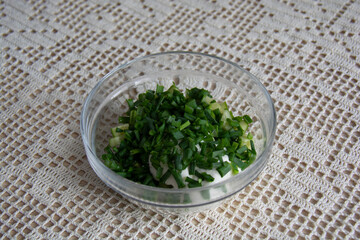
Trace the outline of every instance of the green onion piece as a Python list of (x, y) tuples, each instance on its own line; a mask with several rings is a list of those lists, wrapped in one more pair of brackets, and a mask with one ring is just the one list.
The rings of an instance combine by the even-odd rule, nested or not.
[(220, 167), (217, 168), (218, 171), (221, 177), (223, 177), (231, 170), (231, 166), (228, 162), (224, 162), (224, 165)]
[(133, 155), (140, 153), (142, 150), (138, 148), (139, 149), (134, 149), (130, 150), (130, 154)]
[(181, 162), (182, 158), (181, 160), (181, 155), (177, 155), (175, 161), (175, 166), (176, 170), (182, 170), (182, 160)]
[(186, 105), (194, 109), (197, 107), (196, 101), (197, 100), (193, 99), (192, 100), (186, 103)]
[(172, 127), (173, 126), (177, 128), (179, 128), (181, 124), (181, 121), (179, 120), (175, 121), (172, 121), (171, 125), (172, 123)]
[(194, 152), (190, 149), (192, 148), (187, 148), (185, 149), (183, 155), (184, 153), (184, 158), (186, 159), (190, 159), (192, 157), (193, 153)]
[(237, 121), (229, 119), (225, 120), (230, 124), (230, 126), (237, 128), (240, 127), (240, 123)]
[(190, 121), (187, 121), (181, 125), (179, 130), (181, 131), (182, 130), (189, 126), (190, 126)]
[(243, 145), (245, 146), (240, 147), (236, 152), (237, 154), (241, 154), (247, 150), (248, 149), (247, 146)]
[(150, 90), (149, 89), (146, 93), (146, 99), (151, 100), (153, 100), (154, 96), (154, 91)]
[(158, 85), (157, 85), (156, 89), (156, 93), (159, 94), (163, 92), (164, 88), (164, 86)]
[[(229, 138), (223, 138), (221, 144), (222, 142), (222, 145), (226, 148), (232, 147), (231, 146), (231, 139)], [(235, 141), (234, 143), (236, 143)]]
[(185, 182), (192, 183), (199, 183), (199, 181), (197, 181), (189, 177), (186, 177), (185, 180)]
[(135, 110), (131, 110), (130, 113), (130, 117), (129, 124), (132, 126), (134, 126), (136, 119), (137, 111)]
[(175, 170), (170, 170), (178, 186), (178, 188), (184, 188), (185, 186), (185, 185), (182, 178), (181, 179), (181, 175)]
[(158, 167), (158, 169), (157, 169), (155, 178), (158, 179), (160, 179), (162, 175), (163, 169), (162, 167)]
[(167, 180), (171, 175), (171, 171), (168, 169), (160, 179), (159, 182), (161, 183), (165, 183)]
[(234, 158), (233, 162), (242, 170), (244, 170), (248, 165), (248, 164), (244, 162), (237, 158)]
[(121, 123), (129, 123), (129, 119), (131, 118), (127, 117), (121, 117), (121, 115), (118, 119), (118, 122)]
[(231, 131), (229, 133), (230, 137), (234, 138), (235, 137), (239, 137), (243, 135), (243, 130), (242, 132), (241, 127), (239, 130)]
[(185, 118), (191, 121), (195, 121), (196, 119), (197, 118), (193, 115), (186, 112), (185, 111), (184, 116)]
[(208, 182), (213, 182), (214, 180), (214, 178), (210, 175), (206, 173), (205, 172), (201, 173), (197, 171), (195, 171), (195, 176), (196, 176), (201, 179)]
[(213, 112), (209, 109), (205, 109), (204, 113), (206, 117), (209, 121), (209, 122), (213, 124), (217, 124), (217, 122), (211, 114)]
[(189, 144), (189, 142), (187, 141), (183, 141), (179, 143), (179, 147), (184, 150), (184, 149), (188, 148)]
[(201, 102), (207, 104), (205, 105), (210, 105), (210, 103), (214, 100), (209, 96), (205, 95), (205, 97), (204, 95), (201, 101)]
[(239, 172), (238, 167), (236, 164), (237, 163), (234, 163), (233, 161), (231, 162), (230, 163), (232, 171), (233, 174), (237, 174)]
[(235, 152), (239, 145), (239, 143), (235, 142), (233, 142), (230, 149), (228, 150), (231, 152)]
[(191, 188), (200, 187), (203, 185), (201, 183), (197, 182), (195, 183), (188, 183), (188, 187)]
[(115, 171), (121, 171), (122, 169), (122, 168), (119, 164), (114, 161), (112, 161), (109, 167), (111, 169)]
[(165, 123), (163, 123), (158, 129), (158, 131), (161, 135), (164, 131), (165, 127)]
[(218, 151), (214, 151), (212, 154), (213, 159), (214, 158), (217, 157), (221, 157), (225, 155), (226, 153), (226, 151), (224, 150), (216, 150)]
[(134, 107), (134, 103), (132, 99), (128, 99), (126, 100), (129, 107), (129, 109), (133, 109)]
[(185, 105), (185, 109), (184, 109), (186, 113), (192, 114), (194, 112), (194, 108), (191, 107), (187, 105)]
[(174, 138), (178, 140), (184, 138), (184, 135), (179, 131), (175, 131), (177, 132), (173, 132), (172, 134)]
[(253, 140), (250, 140), (251, 149), (254, 154), (256, 154), (255, 148)]
[(216, 118), (217, 122), (219, 122), (222, 116), (222, 114), (219, 109), (215, 109), (214, 111), (213, 109), (214, 116), (215, 114), (215, 120)]
[(196, 166), (195, 161), (192, 161), (189, 166), (189, 170), (188, 170), (190, 175), (194, 175), (195, 173), (195, 164)]
[(249, 151), (249, 161), (248, 159), (249, 166), (256, 158), (256, 153), (252, 152), (254, 151)]
[(253, 122), (251, 118), (247, 115), (244, 115), (243, 118), (245, 122), (249, 124)]

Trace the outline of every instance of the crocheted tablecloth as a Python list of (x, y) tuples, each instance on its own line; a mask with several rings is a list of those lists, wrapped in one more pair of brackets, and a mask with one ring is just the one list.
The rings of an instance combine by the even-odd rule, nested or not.
[[(305, 239), (360, 238), (360, 160), (360, 17), (360, 2), (353, 0), (342, 1), (332, 0), (293, 0), (201, 1), (179, 0), (175, 1), (93, 0), (2, 0), (0, 4), (0, 103), (0, 239), (126, 239), (130, 238), (191, 239), (238, 239), (242, 238)], [(167, 215), (139, 207), (107, 187), (96, 175), (87, 161), (79, 129), (80, 114), (85, 98), (98, 81), (113, 68), (138, 56), (173, 50), (195, 51), (218, 56), (237, 63), (259, 78), (270, 93), (276, 107), (278, 126), (272, 154), (266, 167), (256, 180), (231, 199), (214, 209), (189, 215)]]

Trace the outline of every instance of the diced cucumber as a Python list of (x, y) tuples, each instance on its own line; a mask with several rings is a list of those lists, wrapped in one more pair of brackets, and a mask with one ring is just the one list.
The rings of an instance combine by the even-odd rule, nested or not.
[(126, 130), (129, 129), (129, 124), (125, 123), (127, 124), (122, 124), (116, 127), (112, 128), (111, 127), (111, 132), (113, 136), (113, 137), (117, 137), (123, 135), (123, 132), (117, 132), (116, 129), (118, 128), (122, 130)]
[(219, 104), (220, 103), (214, 102), (210, 104), (209, 107), (212, 110), (219, 109), (220, 113), (223, 114), (224, 112), (224, 111), (228, 110), (228, 108), (226, 102), (223, 102)]
[(227, 119), (231, 119), (232, 118), (230, 112), (228, 110), (224, 110), (223, 114), (222, 115), (221, 121), (223, 122), (223, 128), (226, 130), (230, 130), (231, 128), (230, 124), (228, 123)]
[(213, 100), (214, 99), (208, 96), (204, 96), (201, 101), (202, 102), (207, 104), (210, 105), (210, 104)]
[(221, 121), (226, 122), (226, 119), (232, 119), (230, 112), (228, 110), (224, 110), (223, 114), (222, 115)]
[(223, 102), (220, 104), (223, 110), (223, 111), (228, 110), (228, 107), (226, 102)]
[(220, 111), (221, 112), (222, 112), (222, 108), (219, 103), (215, 102), (213, 104), (212, 102), (209, 106), (210, 109), (212, 110), (219, 109)]
[(121, 142), (124, 138), (123, 136), (116, 136), (118, 137), (114, 137), (109, 140), (109, 143), (110, 147), (114, 147), (119, 146)]
[(246, 123), (243, 119), (241, 122), (240, 120), (240, 125), (241, 129), (245, 132), (246, 131), (248, 127), (248, 123)]
[(252, 148), (251, 147), (250, 141), (247, 137), (243, 136), (241, 138), (241, 146), (245, 146), (243, 145), (247, 146), (248, 149)]

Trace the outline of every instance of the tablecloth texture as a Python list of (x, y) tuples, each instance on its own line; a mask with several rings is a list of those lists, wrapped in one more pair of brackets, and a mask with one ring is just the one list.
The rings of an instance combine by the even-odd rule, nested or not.
[[(0, 5), (0, 70), (0, 190), (0, 239), (126, 239), (130, 238), (193, 239), (269, 238), (274, 239), (332, 239), (339, 238), (360, 239), (360, 160), (360, 78), (360, 1), (316, 0), (289, 0), (205, 1), (179, 0), (175, 1), (61, 0), (1, 0)], [(79, 129), (80, 114), (85, 98), (101, 77), (117, 66), (138, 56), (172, 50), (181, 50), (201, 52), (219, 56), (239, 64), (259, 78), (270, 93), (277, 111), (278, 128), (272, 154), (265, 169), (255, 181), (218, 208), (190, 215), (166, 215), (139, 207), (108, 188), (96, 175), (87, 161)]]

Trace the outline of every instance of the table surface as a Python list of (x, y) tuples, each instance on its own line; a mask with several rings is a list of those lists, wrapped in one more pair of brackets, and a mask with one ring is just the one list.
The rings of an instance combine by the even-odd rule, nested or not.
[[(219, 239), (239, 238), (304, 239), (360, 238), (360, 190), (359, 185), (360, 127), (360, 1), (314, 0), (292, 0), (204, 1), (181, 0), (173, 1), (157, 0), (153, 1), (113, 0), (96, 1), (48, 0), (2, 0), (0, 4), (0, 77), (0, 197), (0, 239), (97, 239), (101, 238)], [(270, 93), (276, 107), (278, 126), (272, 154), (266, 167), (256, 180), (227, 202), (214, 209), (189, 215), (168, 215), (138, 207), (104, 185), (92, 170), (85, 155), (79, 128), (80, 114), (85, 98), (100, 78), (115, 67), (136, 57), (152, 53), (174, 50), (196, 51), (219, 56), (239, 64), (258, 77)]]

